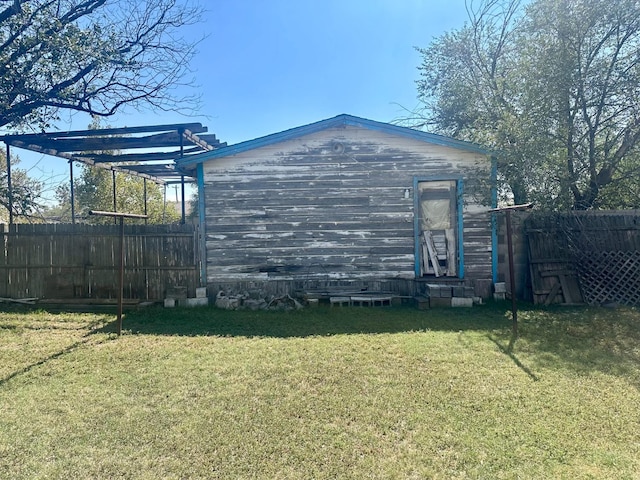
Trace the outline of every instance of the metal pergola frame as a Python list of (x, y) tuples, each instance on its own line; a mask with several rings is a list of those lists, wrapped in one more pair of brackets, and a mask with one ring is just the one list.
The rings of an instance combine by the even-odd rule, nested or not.
[(72, 223), (76, 221), (75, 215), (73, 173), (73, 163), (77, 162), (112, 171), (113, 184), (114, 212), (117, 193), (115, 183), (116, 173), (121, 172), (144, 179), (145, 215), (147, 214), (146, 181), (150, 180), (161, 185), (180, 184), (182, 188), (182, 224), (186, 218), (185, 199), (185, 174), (175, 169), (175, 160), (223, 147), (227, 143), (221, 143), (214, 134), (206, 134), (208, 128), (199, 123), (175, 124), (53, 132), (30, 134), (8, 134), (0, 137), (0, 141), (6, 144), (9, 223), (13, 225), (13, 194), (11, 174), (11, 146), (64, 159), (69, 163), (72, 218)]

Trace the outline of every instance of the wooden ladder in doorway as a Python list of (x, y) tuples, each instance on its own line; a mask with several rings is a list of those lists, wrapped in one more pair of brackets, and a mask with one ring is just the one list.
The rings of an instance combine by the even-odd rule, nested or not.
[(436, 277), (439, 277), (443, 275), (443, 273), (439, 262), (438, 255), (432, 233), (430, 230), (423, 231), (424, 246), (426, 247), (426, 251), (427, 255), (423, 255), (423, 259), (425, 271), (429, 272), (429, 261)]

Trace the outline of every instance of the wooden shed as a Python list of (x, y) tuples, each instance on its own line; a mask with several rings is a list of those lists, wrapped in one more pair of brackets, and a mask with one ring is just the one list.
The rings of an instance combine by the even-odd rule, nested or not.
[(420, 293), (426, 284), (443, 283), (465, 287), (486, 288), (497, 276), (497, 238), (494, 219), (488, 211), (496, 202), (496, 165), (489, 151), (477, 145), (394, 125), (343, 114), (335, 117), (187, 158), (176, 163), (179, 169), (197, 178), (203, 254), (202, 278), (212, 294), (221, 289), (264, 288), (274, 293), (329, 288), (395, 292), (404, 296)]

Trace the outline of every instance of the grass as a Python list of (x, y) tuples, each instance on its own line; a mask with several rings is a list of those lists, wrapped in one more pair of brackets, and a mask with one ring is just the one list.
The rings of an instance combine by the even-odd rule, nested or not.
[(519, 312), (520, 338), (512, 344), (509, 314), (500, 304), (470, 309), (420, 311), (404, 308), (314, 309), (290, 313), (225, 312), (213, 309), (173, 310), (154, 309), (129, 313), (124, 320), (125, 335), (114, 336), (113, 315), (0, 312), (0, 478), (277, 478), (281, 479), (387, 478), (501, 478), (640, 479), (640, 316), (635, 309), (524, 309)]

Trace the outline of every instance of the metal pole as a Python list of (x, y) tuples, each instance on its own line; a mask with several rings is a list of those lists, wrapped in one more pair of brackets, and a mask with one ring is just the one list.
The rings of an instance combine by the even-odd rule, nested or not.
[(9, 225), (13, 224), (13, 193), (12, 186), (11, 167), (10, 146), (7, 142), (6, 147), (6, 153), (7, 175), (8, 201)]
[[(185, 187), (184, 176), (181, 176), (181, 224), (186, 224), (186, 217), (185, 196)], [(180, 158), (182, 159), (184, 156), (184, 130), (179, 130), (180, 138)]]
[(167, 186), (165, 182), (163, 190), (163, 203), (162, 222), (163, 224), (166, 223), (166, 213), (167, 193)]
[[(147, 186), (147, 179), (143, 177), (144, 197), (144, 215), (146, 216), (148, 215)], [(146, 217), (145, 220), (145, 226), (148, 222), (148, 220)]]
[[(116, 178), (116, 174), (115, 170), (112, 170), (112, 183), (113, 203), (113, 212), (117, 212), (117, 199)], [(114, 219), (114, 223), (117, 224), (117, 219)]]
[(72, 159), (69, 161), (70, 171), (70, 194), (71, 210), (71, 214), (72, 224), (76, 224), (75, 213), (75, 203), (74, 186), (73, 163)]
[(117, 324), (117, 334), (121, 336), (122, 326), (124, 280), (124, 262), (125, 258), (124, 245), (124, 218), (137, 219), (145, 219), (144, 215), (124, 213), (99, 211), (89, 211), (90, 215), (113, 217), (117, 223), (120, 219), (120, 237), (119, 241), (120, 247), (119, 276), (118, 301)]
[(184, 176), (181, 176), (181, 223), (184, 224), (186, 223), (186, 215), (185, 196), (185, 185)]
[(525, 204), (496, 208), (489, 210), (490, 213), (500, 212), (504, 211), (506, 215), (506, 231), (508, 252), (509, 272), (510, 279), (511, 299), (512, 304), (513, 340), (517, 337), (518, 332), (517, 315), (517, 300), (515, 278), (515, 273), (513, 253), (512, 233), (511, 214), (512, 211), (518, 211), (532, 208), (534, 204), (530, 203)]
[(511, 210), (506, 210), (506, 230), (508, 250), (509, 271), (510, 279), (511, 298), (512, 308), (512, 326), (514, 339), (518, 335), (517, 312), (516, 286), (515, 277), (515, 273), (513, 253), (512, 233), (511, 216)]
[(118, 302), (117, 325), (117, 335), (120, 336), (122, 331), (123, 298), (124, 280), (124, 217), (122, 216), (119, 218), (120, 222), (120, 254), (119, 277)]

